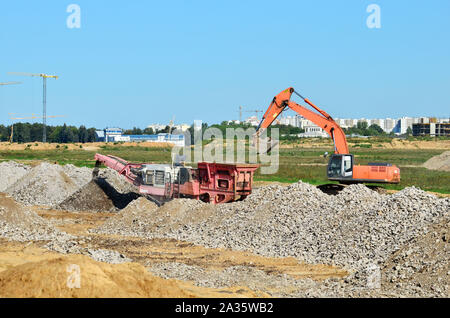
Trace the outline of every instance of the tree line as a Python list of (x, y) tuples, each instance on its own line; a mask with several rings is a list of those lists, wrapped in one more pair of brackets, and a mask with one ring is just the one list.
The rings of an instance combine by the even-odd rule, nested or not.
[[(385, 136), (389, 135), (378, 125), (377, 124), (373, 124), (369, 126), (367, 122), (363, 121), (362, 122), (358, 122), (356, 126), (354, 127), (347, 128), (343, 128), (344, 132), (348, 135), (352, 135), (352, 134), (356, 135), (365, 136)], [(395, 133), (391, 133), (392, 136)]]
[[(82, 125), (78, 127), (65, 125), (59, 126), (46, 126), (46, 136), (48, 142), (59, 143), (64, 143), (81, 142), (81, 143), (96, 142), (96, 128), (87, 128)], [(23, 143), (30, 142), (37, 142), (42, 141), (43, 135), (43, 124), (39, 123), (16, 123), (13, 127), (13, 142)], [(0, 141), (9, 141), (11, 134), (11, 125), (5, 126), (0, 124)]]

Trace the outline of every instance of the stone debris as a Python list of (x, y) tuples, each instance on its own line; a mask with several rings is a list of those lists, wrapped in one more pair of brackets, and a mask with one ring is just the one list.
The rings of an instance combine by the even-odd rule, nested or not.
[(114, 264), (118, 264), (132, 261), (132, 259), (128, 258), (124, 255), (116, 251), (109, 250), (103, 249), (94, 249), (90, 248), (89, 243), (87, 247), (83, 247), (84, 243), (86, 243), (83, 239), (79, 240), (69, 239), (64, 240), (53, 240), (43, 246), (45, 248), (51, 251), (54, 251), (63, 254), (77, 254), (86, 255), (97, 261)]
[[(213, 248), (228, 248), (273, 257), (294, 257), (304, 263), (338, 265), (351, 273), (343, 279), (329, 279), (319, 282), (308, 279), (297, 280), (287, 275), (266, 273), (250, 266), (234, 266), (220, 270), (205, 270), (199, 267), (178, 263), (148, 264), (151, 271), (164, 278), (175, 278), (194, 281), (199, 286), (221, 288), (243, 284), (252, 288), (261, 289), (263, 284), (266, 292), (277, 297), (397, 297), (401, 296), (422, 297), (448, 297), (450, 275), (449, 224), (450, 198), (440, 199), (417, 188), (410, 187), (391, 195), (377, 193), (362, 185), (350, 185), (336, 195), (325, 194), (314, 186), (301, 182), (286, 186), (273, 185), (256, 188), (246, 200), (217, 206), (190, 199), (175, 199), (160, 207), (137, 194), (137, 189), (111, 168), (101, 169), (98, 179), (92, 181), (92, 170), (71, 165), (61, 166), (43, 163), (33, 168), (13, 162), (1, 162), (0, 167), (0, 190), (7, 193), (0, 193), (0, 237), (18, 241), (48, 241), (44, 248), (61, 253), (88, 255), (96, 260), (115, 264), (132, 261), (117, 251), (94, 249), (82, 239), (57, 230), (58, 222), (44, 220), (26, 206), (33, 205), (49, 206), (68, 211), (120, 212), (106, 220), (100, 227), (88, 231), (92, 233), (128, 236), (132, 237), (174, 239)], [(381, 287), (368, 287), (375, 271), (381, 274)], [(271, 291), (267, 286), (277, 288)]]
[(210, 205), (197, 200), (185, 199), (176, 199), (167, 203), (160, 208), (154, 203), (143, 197), (141, 197), (132, 202), (124, 209), (120, 211), (117, 215), (110, 218), (99, 228), (90, 230), (93, 233), (112, 233), (126, 236), (145, 237), (158, 237), (157, 233), (161, 233), (185, 226), (185, 224), (193, 224), (202, 220), (213, 211), (213, 207)]
[(12, 196), (17, 201), (28, 206), (35, 205), (52, 206), (58, 204), (78, 189), (76, 183), (66, 174), (61, 166), (44, 162), (33, 168), (19, 180), (7, 188), (6, 192)]
[(10, 197), (5, 194), (0, 193), (0, 237), (1, 237), (11, 240), (24, 242), (29, 241), (62, 240), (64, 241), (74, 237), (61, 231), (60, 231), (53, 227), (51, 223), (37, 215), (36, 213), (16, 202)]
[(62, 166), (64, 173), (72, 179), (72, 180), (79, 188), (82, 187), (88, 183), (92, 180), (92, 169), (85, 167), (77, 167), (71, 164), (67, 164), (67, 165)]
[(292, 256), (301, 261), (312, 264), (326, 264), (342, 266), (351, 273), (349, 277), (353, 286), (365, 286), (367, 282), (367, 268), (380, 265), (405, 244), (425, 233), (427, 226), (437, 222), (450, 211), (450, 199), (440, 199), (414, 187), (404, 189), (393, 195), (382, 195), (362, 185), (351, 185), (335, 196), (327, 195), (311, 185), (301, 182), (286, 187), (272, 185), (256, 189), (245, 201), (215, 206), (201, 204), (181, 209), (179, 207), (194, 201), (185, 201), (173, 200), (174, 207), (162, 207), (149, 215), (144, 213), (141, 218), (135, 217), (132, 222), (122, 222), (120, 214), (110, 219), (94, 232), (151, 238), (170, 238), (214, 248), (230, 248), (235, 250), (250, 251), (261, 255), (275, 257), (285, 257)]
[(116, 251), (107, 250), (103, 249), (94, 250), (92, 249), (88, 249), (87, 254), (88, 255), (95, 260), (101, 262), (109, 263), (114, 264), (119, 264), (129, 262), (133, 261), (122, 254)]
[(12, 161), (6, 162), (0, 162), (0, 192), (4, 192), (8, 188), (20, 179), (26, 174), (28, 173), (31, 168), (29, 166), (25, 165)]
[(62, 202), (55, 207), (60, 210), (77, 211), (83, 211), (106, 212), (115, 211), (116, 209), (113, 202), (105, 193), (99, 185), (95, 181), (91, 181), (85, 185)]

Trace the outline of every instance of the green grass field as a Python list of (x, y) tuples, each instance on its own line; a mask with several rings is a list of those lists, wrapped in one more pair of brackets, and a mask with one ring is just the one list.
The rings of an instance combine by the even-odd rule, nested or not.
[[(428, 159), (443, 152), (443, 150), (399, 149), (372, 149), (356, 147), (349, 151), (354, 154), (357, 164), (366, 164), (370, 162), (390, 162), (400, 167), (402, 182), (397, 185), (382, 185), (388, 189), (401, 189), (408, 186), (416, 186), (425, 190), (450, 194), (450, 172), (434, 171), (419, 167)], [(281, 148), (280, 153), (280, 164), (278, 173), (273, 175), (261, 175), (258, 170), (255, 176), (256, 181), (274, 181), (290, 183), (302, 180), (316, 185), (328, 183), (325, 164), (329, 160), (322, 157), (325, 151), (332, 153), (333, 149), (327, 148), (309, 149), (299, 148), (285, 149)], [(78, 166), (94, 167), (95, 163), (94, 159), (95, 151), (54, 149), (48, 150), (0, 151), (0, 161), (15, 160), (22, 162), (41, 161), (48, 161), (64, 165), (69, 163)], [(163, 148), (126, 147), (122, 146), (105, 145), (98, 152), (104, 154), (109, 154), (121, 157), (127, 160), (135, 162), (145, 162), (166, 163), (171, 161), (171, 148)]]

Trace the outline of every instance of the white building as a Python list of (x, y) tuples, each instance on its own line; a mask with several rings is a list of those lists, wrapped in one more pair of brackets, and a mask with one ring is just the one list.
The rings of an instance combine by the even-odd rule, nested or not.
[(252, 126), (258, 126), (260, 122), (256, 116), (252, 116), (248, 118), (244, 121), (244, 123), (249, 124)]
[(302, 128), (306, 131), (303, 133), (299, 134), (299, 137), (316, 137), (325, 138), (330, 137), (324, 130), (316, 125), (312, 125), (314, 126), (304, 126), (304, 128)]

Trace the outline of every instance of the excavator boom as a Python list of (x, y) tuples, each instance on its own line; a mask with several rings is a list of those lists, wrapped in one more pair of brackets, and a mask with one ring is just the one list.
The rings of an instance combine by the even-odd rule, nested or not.
[[(269, 106), (260, 123), (257, 130), (256, 136), (259, 137), (265, 129), (267, 129), (286, 108), (289, 108), (320, 127), (330, 135), (334, 142), (336, 154), (348, 154), (349, 151), (344, 131), (342, 129), (333, 119), (330, 115), (299, 94), (291, 87), (283, 91), (275, 97)], [(315, 112), (290, 100), (293, 93), (295, 93), (305, 101), (309, 105), (318, 112)]]

